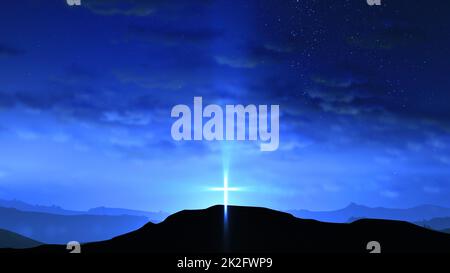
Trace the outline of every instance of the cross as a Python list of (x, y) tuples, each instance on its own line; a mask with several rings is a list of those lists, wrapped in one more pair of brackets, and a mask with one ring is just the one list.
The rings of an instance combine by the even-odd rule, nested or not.
[(228, 184), (228, 177), (225, 173), (223, 183), (224, 183), (223, 187), (219, 187), (211, 188), (211, 190), (216, 191), (223, 191), (224, 196), (223, 197), (224, 200), (223, 201), (225, 216), (227, 212), (228, 198), (228, 192), (233, 191), (239, 191), (239, 188), (233, 187), (229, 187)]

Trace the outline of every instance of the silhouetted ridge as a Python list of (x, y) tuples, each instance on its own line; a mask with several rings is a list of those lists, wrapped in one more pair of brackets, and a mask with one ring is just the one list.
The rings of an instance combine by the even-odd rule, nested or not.
[(0, 248), (29, 248), (38, 246), (42, 244), (42, 243), (36, 241), (26, 237), (13, 232), (8, 231), (3, 229), (0, 229)]
[(87, 251), (100, 252), (132, 252), (136, 251), (153, 252), (367, 252), (365, 246), (369, 241), (378, 240), (382, 245), (384, 252), (399, 252), (448, 251), (450, 247), (450, 236), (422, 228), (406, 222), (383, 220), (360, 220), (350, 224), (323, 223), (313, 220), (298, 219), (290, 214), (265, 208), (232, 206), (228, 207), (228, 215), (225, 222), (223, 206), (214, 206), (207, 209), (199, 210), (184, 210), (169, 216), (163, 223), (146, 225), (137, 231), (117, 237), (109, 241), (89, 244), (84, 247)]
[[(405, 222), (386, 220), (363, 219), (350, 223), (343, 224), (319, 222), (315, 220), (298, 219), (288, 213), (280, 212), (264, 208), (228, 206), (228, 216), (225, 222), (223, 206), (215, 206), (202, 210), (184, 210), (170, 216), (160, 224), (148, 224), (135, 231), (106, 241), (82, 245), (83, 253), (108, 252), (145, 252), (206, 253), (228, 252), (249, 253), (304, 252), (354, 252), (367, 253), (366, 246), (369, 241), (379, 241), (384, 253), (395, 252), (450, 252), (450, 235), (430, 230)], [(31, 251), (64, 251), (62, 246), (38, 247)]]

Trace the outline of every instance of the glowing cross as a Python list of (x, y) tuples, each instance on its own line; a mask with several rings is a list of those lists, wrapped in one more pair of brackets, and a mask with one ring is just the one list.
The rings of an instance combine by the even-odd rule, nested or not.
[(224, 197), (222, 198), (224, 198), (223, 202), (225, 214), (226, 214), (227, 210), (228, 200), (228, 192), (233, 191), (239, 191), (239, 188), (233, 187), (228, 187), (228, 177), (225, 173), (224, 178), (224, 186), (222, 187), (216, 187), (211, 189), (211, 190), (216, 191), (223, 191)]

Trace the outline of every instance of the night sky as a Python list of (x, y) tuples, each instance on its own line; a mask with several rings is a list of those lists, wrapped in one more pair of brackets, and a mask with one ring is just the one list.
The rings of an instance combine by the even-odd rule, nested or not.
[[(97, 206), (122, 207), (136, 209), (174, 211), (187, 208), (199, 208), (223, 202), (221, 193), (209, 191), (210, 187), (222, 187), (224, 172), (228, 173), (230, 186), (239, 187), (242, 191), (230, 193), (230, 204), (262, 206), (278, 209), (337, 209), (353, 202), (371, 206), (408, 207), (421, 204), (450, 205), (450, 1), (432, 1), (382, 0), (382, 7), (368, 6), (365, 0), (253, 0), (148, 0), (83, 0), (80, 7), (69, 7), (63, 0), (29, 1), (2, 1), (0, 13), (0, 198), (47, 205), (55, 204), (70, 209), (85, 209)], [(174, 119), (169, 115), (173, 106), (180, 103), (193, 106), (193, 96), (202, 96), (205, 104), (280, 104), (280, 145), (278, 151), (261, 153), (258, 142), (242, 142), (174, 141), (169, 133)]]

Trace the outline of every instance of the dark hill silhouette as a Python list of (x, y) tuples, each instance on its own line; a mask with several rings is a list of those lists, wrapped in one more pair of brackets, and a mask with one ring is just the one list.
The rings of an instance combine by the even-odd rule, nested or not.
[(42, 243), (36, 241), (31, 239), (12, 232), (6, 230), (0, 229), (0, 248), (18, 248), (16, 249), (25, 248), (30, 248), (42, 245)]
[[(203, 210), (185, 210), (169, 216), (164, 222), (157, 224), (148, 224), (135, 231), (107, 241), (86, 244), (82, 246), (82, 253), (125, 252), (183, 253), (214, 253), (223, 252), (246, 253), (256, 253), (311, 252), (315, 253), (332, 252), (353, 252), (367, 253), (366, 244), (374, 240), (381, 243), (382, 252), (386, 253), (399, 252), (450, 252), (450, 235), (430, 230), (405, 222), (386, 220), (361, 220), (351, 223), (341, 224), (299, 219), (289, 214), (264, 208), (229, 206), (227, 222), (224, 223), (223, 206), (214, 206)], [(66, 251), (64, 246), (42, 246), (28, 251), (35, 252), (57, 252), (61, 253)]]

